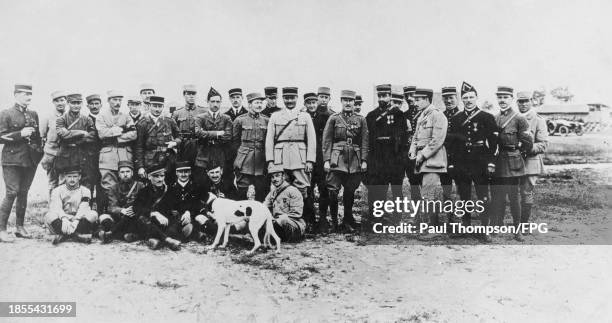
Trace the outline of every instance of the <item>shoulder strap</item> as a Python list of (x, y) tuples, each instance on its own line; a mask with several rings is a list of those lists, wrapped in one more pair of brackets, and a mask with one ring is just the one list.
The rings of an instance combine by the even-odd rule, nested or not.
[(280, 137), (284, 132), (292, 123), (297, 121), (298, 120), (297, 116), (295, 119), (292, 119), (283, 126), (280, 131), (276, 134), (275, 138), (275, 142), (279, 140)]
[(502, 130), (505, 129), (505, 128), (510, 122), (511, 121), (517, 116), (517, 113), (514, 113), (504, 124), (500, 126), (501, 131)]
[(281, 189), (275, 192), (277, 193), (275, 195), (273, 201), (274, 203), (278, 198), (282, 192), (283, 192), (292, 185), (288, 185), (286, 186)]
[(475, 112), (467, 118), (466, 119), (461, 125), (462, 126), (466, 125), (466, 124), (478, 114), (483, 110), (479, 110)]
[(152, 205), (151, 209), (155, 208), (160, 201), (162, 200), (165, 195), (167, 191), (168, 187), (167, 185), (164, 186), (164, 190), (163, 192), (160, 196), (160, 197), (155, 200)]
[(69, 130), (74, 126), (77, 124), (80, 119), (80, 117), (78, 117), (75, 121), (70, 124), (66, 129)]

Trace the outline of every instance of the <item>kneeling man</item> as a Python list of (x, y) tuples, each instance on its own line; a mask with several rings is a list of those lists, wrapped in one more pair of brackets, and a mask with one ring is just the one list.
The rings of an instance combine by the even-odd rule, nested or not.
[(275, 230), (278, 234), (283, 242), (297, 242), (302, 240), (304, 236), (306, 228), (306, 224), (302, 217), (304, 205), (303, 197), (299, 189), (289, 184), (285, 177), (286, 175), (282, 168), (269, 168), (273, 188), (264, 200), (264, 205), (272, 210), (272, 214), (274, 218)]

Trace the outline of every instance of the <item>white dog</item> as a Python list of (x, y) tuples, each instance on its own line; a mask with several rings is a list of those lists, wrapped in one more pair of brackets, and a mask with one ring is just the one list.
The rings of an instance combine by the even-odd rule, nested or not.
[(212, 249), (216, 248), (219, 244), (221, 236), (224, 232), (224, 240), (221, 246), (224, 248), (228, 242), (230, 227), (244, 221), (248, 221), (248, 225), (249, 231), (254, 241), (254, 247), (247, 253), (254, 253), (261, 245), (258, 234), (261, 227), (265, 224), (264, 247), (271, 247), (270, 234), (276, 242), (276, 251), (279, 252), (281, 242), (273, 227), (273, 218), (270, 211), (263, 203), (253, 200), (238, 201), (222, 198), (218, 198), (211, 194), (209, 201), (212, 213), (209, 214), (216, 222), (218, 227), (213, 244), (208, 248)]

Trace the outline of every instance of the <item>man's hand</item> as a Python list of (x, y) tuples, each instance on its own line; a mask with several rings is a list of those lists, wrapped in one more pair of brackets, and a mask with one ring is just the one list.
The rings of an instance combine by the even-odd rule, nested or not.
[(155, 211), (151, 213), (151, 216), (157, 219), (158, 222), (163, 226), (167, 226), (168, 224), (168, 220), (165, 216), (160, 213), (156, 211)]
[(195, 218), (195, 219), (199, 224), (203, 225), (207, 220), (207, 219), (204, 215), (200, 214), (198, 214)]
[(418, 154), (416, 158), (416, 165), (418, 165), (422, 164), (425, 158), (424, 158), (422, 154)]
[(171, 141), (167, 142), (167, 148), (170, 149), (175, 148), (177, 145), (178, 144), (174, 141)]
[(218, 197), (222, 198), (226, 198), (225, 197), (224, 193), (220, 192), (219, 191)]
[(367, 172), (367, 162), (363, 161), (361, 164), (361, 170), (365, 172), (366, 170)]
[(305, 172), (309, 173), (312, 172), (313, 168), (313, 163), (309, 161), (307, 161), (305, 167)]
[(191, 218), (190, 213), (189, 211), (185, 211), (182, 216), (181, 219), (181, 221), (182, 225), (186, 225), (190, 223), (191, 222)]
[(24, 138), (30, 137), (35, 130), (33, 127), (24, 127), (21, 131), (21, 136)]
[(143, 178), (147, 177), (146, 176), (146, 172), (145, 169), (141, 167), (141, 168), (138, 169), (138, 175)]
[(408, 159), (409, 158), (410, 160), (414, 160), (416, 159), (416, 155), (412, 154), (414, 153), (409, 153)]
[(70, 235), (74, 232), (76, 228), (73, 225), (67, 218), (63, 218), (62, 221), (62, 233), (67, 234), (65, 235)]
[(324, 164), (324, 172), (329, 172), (330, 170), (330, 163), (329, 161), (325, 161)]

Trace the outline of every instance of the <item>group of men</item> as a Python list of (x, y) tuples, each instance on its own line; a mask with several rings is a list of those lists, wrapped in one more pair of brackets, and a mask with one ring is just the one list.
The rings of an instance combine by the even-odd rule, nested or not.
[[(120, 111), (123, 95), (115, 89), (107, 92), (108, 109), (102, 109), (102, 97), (98, 93), (85, 97), (88, 113), (82, 111), (83, 96), (78, 93), (52, 92), (51, 99), (56, 111), (40, 122), (37, 113), (29, 108), (32, 92), (32, 85), (16, 84), (14, 92), (16, 104), (0, 113), (0, 142), (4, 144), (2, 163), (6, 192), (0, 208), (0, 241), (13, 241), (6, 229), (9, 214), (16, 199), (16, 237), (30, 237), (23, 226), (28, 191), (39, 161), (47, 172), (50, 188), (49, 211), (45, 218), (56, 243), (72, 238), (78, 241), (90, 241), (92, 232), (104, 242), (119, 239), (134, 241), (144, 238), (152, 249), (165, 245), (177, 250), (183, 240), (203, 241), (216, 225), (208, 212), (211, 196), (240, 200), (253, 198), (264, 203), (273, 210), (278, 230), (284, 241), (300, 241), (306, 232), (355, 231), (357, 226), (352, 209), (356, 190), (362, 182), (367, 185), (369, 202), (385, 199), (390, 184), (393, 197), (401, 197), (404, 175), (409, 178), (411, 199), (436, 200), (436, 187), (443, 185), (443, 199), (449, 200), (454, 180), (461, 200), (471, 200), (472, 182), (479, 200), (493, 201), (480, 220), (485, 225), (501, 224), (508, 195), (515, 226), (529, 220), (535, 179), (542, 170), (541, 155), (547, 146), (545, 121), (531, 109), (531, 94), (524, 92), (517, 93), (518, 112), (511, 108), (514, 95), (513, 88), (499, 87), (497, 94), (501, 114), (494, 116), (477, 108), (477, 90), (464, 82), (460, 94), (465, 109), (459, 110), (456, 87), (443, 87), (442, 94), (446, 110), (441, 112), (433, 103), (433, 90), (411, 86), (399, 91), (387, 84), (377, 86), (378, 106), (365, 117), (360, 115), (362, 99), (355, 91), (343, 90), (340, 97), (341, 111), (335, 112), (329, 107), (330, 89), (325, 87), (303, 95), (304, 108), (298, 108), (298, 88), (282, 87), (283, 108), (277, 107), (278, 88), (266, 87), (263, 95), (257, 92), (247, 94), (244, 108), (242, 89), (229, 89), (230, 109), (221, 113), (222, 95), (211, 87), (207, 95), (208, 108), (196, 105), (197, 88), (193, 85), (183, 86), (184, 106), (165, 108), (165, 98), (157, 95), (152, 84), (142, 84), (139, 97), (127, 98), (128, 114)], [(397, 222), (401, 215), (377, 219), (367, 215), (362, 218), (361, 229), (369, 232), (376, 221)], [(419, 221), (440, 225), (439, 214), (420, 214)], [(338, 216), (338, 201), (342, 188), (344, 213), (340, 225)], [(315, 185), (319, 194), (318, 213), (314, 209)], [(463, 224), (470, 224), (470, 213), (462, 217)], [(405, 100), (409, 109), (401, 111)]]

